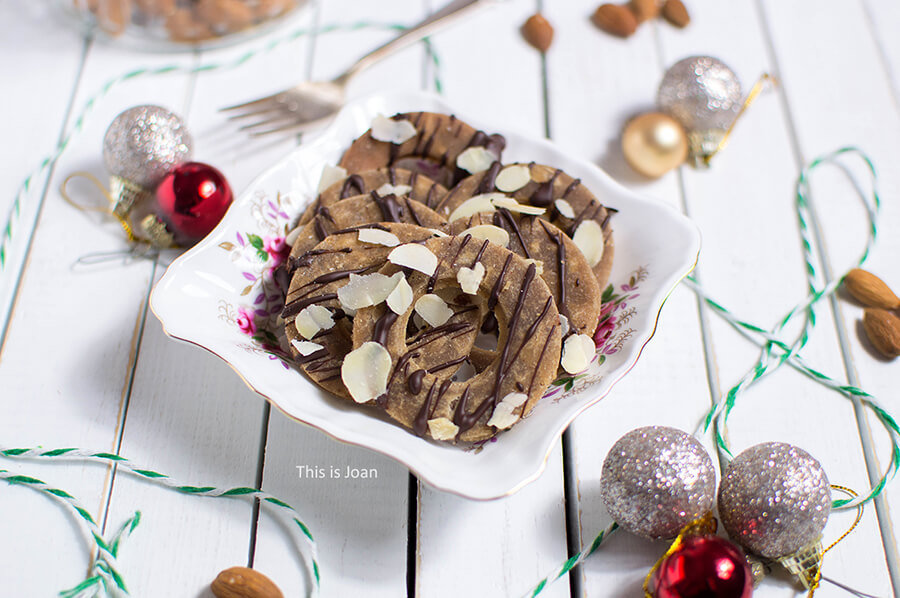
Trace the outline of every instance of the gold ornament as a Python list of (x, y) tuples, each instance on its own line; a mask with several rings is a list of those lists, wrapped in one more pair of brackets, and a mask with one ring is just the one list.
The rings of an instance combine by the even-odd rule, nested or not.
[(622, 136), (622, 147), (625, 158), (632, 168), (647, 177), (657, 178), (685, 162), (688, 155), (688, 138), (680, 123), (670, 116), (661, 113), (651, 112), (635, 117), (627, 123)]

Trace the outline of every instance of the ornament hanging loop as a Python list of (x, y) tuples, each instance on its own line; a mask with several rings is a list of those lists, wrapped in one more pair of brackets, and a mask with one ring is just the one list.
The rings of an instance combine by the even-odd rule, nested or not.
[[(90, 173), (85, 171), (78, 171), (67, 176), (61, 184), (60, 189), (60, 193), (63, 199), (72, 206), (77, 209), (84, 212), (97, 212), (114, 217), (126, 234), (130, 242), (143, 242), (143, 240), (138, 238), (135, 234), (133, 228), (127, 220), (127, 210), (122, 214), (122, 210), (118, 209), (119, 203), (97, 177)], [(70, 181), (77, 178), (83, 178), (91, 182), (101, 193), (106, 199), (112, 208), (107, 207), (91, 206), (81, 204), (75, 201), (69, 193), (67, 188)]]
[(738, 121), (749, 107), (765, 89), (767, 84), (770, 88), (774, 88), (778, 83), (775, 77), (767, 73), (763, 73), (757, 80), (745, 98), (738, 112), (722, 136), (717, 145), (712, 152), (702, 155), (700, 159), (704, 166), (709, 167), (712, 158), (720, 152), (724, 148)]

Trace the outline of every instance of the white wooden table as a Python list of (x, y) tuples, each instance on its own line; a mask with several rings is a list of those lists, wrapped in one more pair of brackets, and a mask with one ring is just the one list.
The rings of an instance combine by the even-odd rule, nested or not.
[[(0, 316), (0, 446), (84, 447), (115, 452), (174, 477), (200, 484), (259, 486), (296, 506), (319, 542), (323, 596), (517, 596), (526, 591), (610, 522), (597, 492), (603, 458), (616, 438), (639, 425), (662, 424), (692, 430), (717, 395), (737, 381), (759, 353), (681, 286), (663, 308), (657, 332), (634, 369), (607, 398), (576, 420), (540, 478), (510, 498), (485, 503), (469, 501), (419, 485), (403, 466), (366, 450), (342, 445), (271, 410), (222, 363), (204, 351), (169, 340), (147, 308), (148, 293), (164, 267), (149, 261), (77, 266), (79, 256), (124, 248), (120, 233), (63, 203), (58, 188), (66, 174), (87, 169), (102, 177), (102, 134), (117, 112), (140, 103), (162, 104), (183, 115), (195, 139), (195, 158), (219, 166), (238, 191), (297, 142), (251, 143), (223, 126), (216, 108), (284, 87), (299, 77), (327, 77), (392, 33), (380, 28), (300, 38), (232, 71), (136, 78), (111, 90), (94, 108), (85, 126), (23, 206), (0, 289), (18, 285), (11, 308)], [(446, 99), (462, 111), (535, 136), (548, 135), (566, 150), (595, 161), (622, 183), (684, 210), (702, 230), (704, 246), (696, 274), (713, 295), (743, 317), (768, 327), (806, 294), (793, 205), (793, 184), (802, 163), (848, 143), (862, 147), (878, 165), (884, 206), (880, 239), (868, 267), (900, 289), (900, 22), (900, 4), (889, 0), (732, 0), (688, 0), (694, 23), (682, 32), (659, 21), (623, 41), (597, 31), (588, 19), (598, 0), (544, 0), (543, 12), (556, 28), (557, 40), (545, 60), (519, 38), (518, 27), (541, 0), (512, 0), (434, 38)], [(289, 596), (301, 595), (305, 580), (295, 541), (269, 512), (256, 513), (250, 502), (183, 496), (96, 464), (0, 460), (0, 468), (33, 475), (77, 495), (109, 533), (136, 509), (144, 522), (122, 548), (122, 569), (134, 596), (209, 596), (208, 584), (222, 568), (250, 563), (273, 578)], [(18, 185), (73, 124), (74, 116), (104, 82), (137, 66), (224, 63), (268, 39), (225, 50), (178, 55), (139, 53), (84, 39), (42, 2), (0, 2), (0, 133), (0, 207), (5, 215)], [(625, 167), (617, 142), (626, 117), (651, 108), (664, 67), (690, 54), (712, 54), (732, 66), (747, 89), (763, 71), (777, 75), (782, 86), (758, 100), (710, 171), (683, 168), (651, 183)], [(784, 370), (767, 379), (740, 400), (731, 420), (731, 442), (737, 451), (770, 439), (797, 444), (822, 461), (832, 482), (867, 489), (866, 457), (874, 474), (887, 463), (886, 439), (874, 419), (794, 371)], [(83, 580), (90, 561), (89, 537), (65, 508), (25, 487), (0, 485), (0, 596), (50, 596)], [(843, 298), (820, 309), (819, 324), (805, 355), (816, 367), (867, 388), (900, 415), (899, 364), (878, 359), (860, 333), (861, 307)], [(900, 585), (894, 528), (900, 521), (900, 485), (893, 485), (825, 562), (826, 576), (876, 596), (890, 596)], [(545, 590), (545, 596), (638, 597), (643, 576), (665, 547), (618, 533), (577, 572)], [(831, 272), (838, 276), (854, 262), (865, 239), (863, 212), (848, 181), (835, 170), (823, 170), (814, 177), (815, 207)], [(370, 20), (411, 24), (439, 0), (317, 0), (304, 18), (310, 25)], [(387, 89), (433, 89), (433, 65), (420, 44), (363, 73), (351, 86), (352, 97)], [(375, 468), (377, 479), (299, 479), (296, 466)], [(757, 596), (787, 596), (799, 591), (783, 577), (764, 581)], [(852, 521), (851, 512), (831, 516), (825, 538), (835, 538)], [(845, 592), (825, 583), (817, 596), (840, 596)]]

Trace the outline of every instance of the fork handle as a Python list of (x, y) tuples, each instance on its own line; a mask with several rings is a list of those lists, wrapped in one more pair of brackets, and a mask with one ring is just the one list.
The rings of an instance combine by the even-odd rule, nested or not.
[(391, 54), (409, 46), (440, 29), (456, 21), (478, 7), (494, 3), (498, 0), (453, 0), (443, 8), (432, 14), (419, 23), (407, 29), (393, 39), (373, 50), (359, 59), (342, 74), (334, 79), (334, 83), (342, 85), (348, 81), (351, 77)]

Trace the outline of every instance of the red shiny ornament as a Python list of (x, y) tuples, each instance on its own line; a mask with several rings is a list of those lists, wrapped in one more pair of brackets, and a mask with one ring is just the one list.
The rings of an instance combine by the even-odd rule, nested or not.
[(665, 558), (653, 575), (649, 587), (654, 598), (749, 598), (752, 594), (752, 575), (745, 557), (739, 548), (723, 538), (712, 535), (686, 536), (680, 548)]
[(205, 236), (219, 223), (232, 202), (232, 192), (224, 176), (214, 167), (198, 162), (187, 162), (174, 168), (159, 185), (156, 191), (157, 202), (160, 212), (159, 216), (164, 220), (176, 238), (182, 237), (188, 241), (196, 241)]

